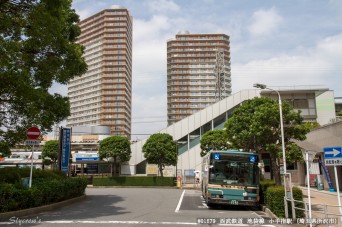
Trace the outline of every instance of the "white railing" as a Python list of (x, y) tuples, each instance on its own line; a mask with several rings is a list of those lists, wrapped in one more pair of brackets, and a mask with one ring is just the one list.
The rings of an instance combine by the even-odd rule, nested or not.
[[(324, 203), (311, 203), (311, 219), (310, 221), (309, 214), (309, 203), (304, 201), (294, 200), (293, 199), (294, 209), (296, 214), (291, 218), (296, 219), (297, 219), (297, 223), (300, 222), (300, 224), (306, 224), (310, 226), (318, 226), (324, 225), (329, 226), (339, 226), (340, 220), (337, 220), (341, 218), (342, 218), (342, 216), (339, 212), (340, 206), (336, 205), (332, 205)], [(299, 212), (297, 211), (303, 212), (305, 216), (304, 217), (298, 216)], [(291, 202), (291, 200), (289, 199), (285, 199), (289, 202)], [(311, 225), (310, 224), (311, 221)]]

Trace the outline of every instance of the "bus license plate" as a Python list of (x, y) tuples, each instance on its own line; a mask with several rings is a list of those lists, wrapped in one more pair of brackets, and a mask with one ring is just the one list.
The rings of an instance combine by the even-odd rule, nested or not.
[(230, 199), (229, 204), (234, 205), (238, 205), (238, 201), (236, 200), (231, 200)]

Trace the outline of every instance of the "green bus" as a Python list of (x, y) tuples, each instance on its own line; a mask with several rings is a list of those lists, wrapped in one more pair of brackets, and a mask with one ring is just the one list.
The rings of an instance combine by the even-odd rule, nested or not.
[(259, 201), (259, 178), (258, 155), (254, 152), (250, 152), (235, 150), (211, 150), (203, 157), (202, 166), (202, 179), (201, 186), (203, 198), (208, 206), (211, 206), (217, 204), (236, 205), (247, 206), (257, 206)]

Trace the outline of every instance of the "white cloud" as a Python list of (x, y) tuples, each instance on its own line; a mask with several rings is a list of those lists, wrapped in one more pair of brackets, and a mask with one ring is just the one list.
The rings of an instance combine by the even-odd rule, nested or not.
[(131, 137), (133, 140), (146, 138), (148, 136), (142, 134), (153, 134), (163, 129), (167, 126), (167, 118), (166, 114), (167, 110), (166, 99), (167, 101), (166, 94), (155, 96), (149, 97), (145, 97), (133, 94), (133, 100), (132, 107), (133, 105), (132, 118), (132, 135)]
[(166, 13), (164, 14), (170, 13), (174, 13), (179, 11), (180, 9), (180, 7), (174, 2), (170, 0), (156, 0), (152, 1), (149, 1), (148, 5), (150, 9), (153, 13)]
[(49, 90), (50, 91), (48, 92), (52, 94), (57, 93), (63, 96), (67, 96), (67, 85), (65, 85), (59, 84), (54, 82), (52, 86)]
[(245, 64), (236, 64), (232, 65), (232, 81), (234, 93), (242, 89), (251, 89), (254, 83), (263, 83), (272, 86), (290, 86), (313, 85), (320, 85), (320, 86), (332, 89), (337, 88), (338, 84), (342, 84), (342, 77), (336, 74), (341, 74), (342, 68), (338, 62), (342, 57), (342, 49), (341, 45), (342, 41), (342, 35), (338, 35), (326, 38), (317, 43), (315, 47), (309, 51), (302, 52), (302, 55), (294, 55), (296, 56), (286, 55), (276, 56), (269, 59), (261, 60), (252, 60)]
[[(161, 34), (161, 32), (167, 31), (171, 26), (170, 22), (168, 18), (168, 17), (161, 15), (155, 15), (149, 20), (144, 20), (134, 19), (133, 24), (133, 32), (134, 40), (138, 42), (142, 40), (147, 40), (159, 39)], [(165, 40), (161, 40), (159, 41), (163, 41)]]
[(77, 13), (79, 15), (80, 19), (81, 20), (85, 19), (93, 15), (93, 13), (91, 9), (81, 9), (83, 10), (78, 10)]
[(111, 5), (112, 4), (105, 1), (98, 1), (80, 0), (73, 0), (72, 4), (72, 8), (76, 9), (76, 13), (80, 16), (80, 20), (81, 20), (85, 19), (106, 8), (109, 8)]
[[(149, 21), (141, 20), (134, 20), (133, 43), (133, 87), (137, 89), (138, 91), (137, 95), (144, 95), (144, 88), (146, 93), (146, 86), (151, 88), (154, 84), (158, 85), (154, 87), (159, 91), (161, 91), (160, 82), (166, 80), (166, 41), (168, 36), (165, 32), (172, 26), (168, 18), (164, 16), (153, 16)], [(164, 92), (166, 89), (166, 81), (163, 90)], [(147, 93), (151, 94), (152, 90), (148, 90)]]
[(252, 23), (248, 28), (248, 30), (252, 36), (265, 36), (275, 31), (279, 25), (283, 20), (284, 19), (280, 16), (275, 8), (272, 8), (268, 10), (259, 10), (255, 12), (254, 13), (252, 17)]

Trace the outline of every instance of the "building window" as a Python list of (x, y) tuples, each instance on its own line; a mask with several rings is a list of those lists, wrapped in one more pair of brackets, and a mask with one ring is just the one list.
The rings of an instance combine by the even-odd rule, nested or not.
[(308, 100), (306, 99), (294, 99), (293, 101), (293, 105), (294, 109), (304, 109), (308, 108)]

